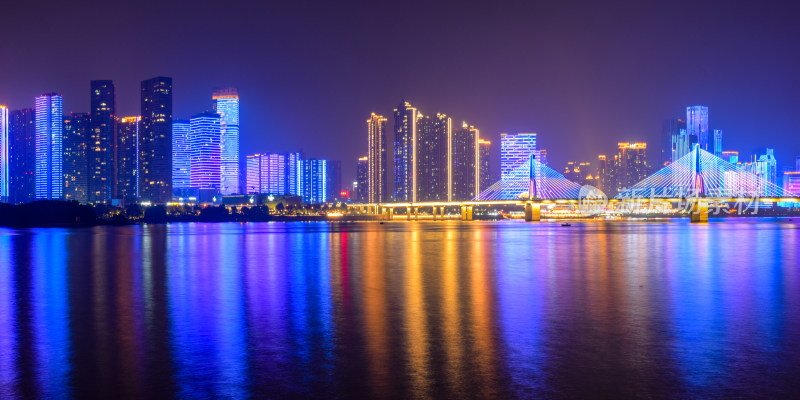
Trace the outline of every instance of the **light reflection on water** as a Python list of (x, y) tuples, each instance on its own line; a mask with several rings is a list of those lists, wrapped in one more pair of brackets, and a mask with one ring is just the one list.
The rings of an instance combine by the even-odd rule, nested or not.
[(177, 224), (68, 230), (58, 229), (0, 230), (0, 398), (137, 397), (223, 398), (325, 396), (418, 397), (674, 397), (789, 396), (800, 367), (800, 285), (798, 259), (798, 225), (782, 220), (733, 220), (698, 226), (680, 220), (669, 223), (575, 223), (568, 229), (552, 223), (527, 224), (521, 222), (347, 223)]

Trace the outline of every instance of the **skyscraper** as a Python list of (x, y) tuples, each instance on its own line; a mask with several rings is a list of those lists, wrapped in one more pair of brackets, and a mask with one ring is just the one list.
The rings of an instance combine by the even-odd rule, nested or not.
[(475, 127), (463, 122), (460, 128), (452, 131), (452, 150), (451, 154), (452, 164), (451, 168), (452, 174), (452, 200), (471, 200), (478, 194), (477, 191), (480, 184), (479, 157), (479, 132)]
[(113, 191), (114, 169), (115, 121), (115, 90), (112, 80), (93, 80), (90, 84), (90, 135), (88, 157), (88, 201), (93, 203), (110, 202)]
[(686, 129), (680, 129), (678, 134), (672, 136), (672, 162), (674, 162), (688, 154), (693, 149), (696, 142), (696, 136), (691, 136), (688, 134)]
[(303, 178), (304, 172), (303, 157), (300, 152), (295, 152), (285, 154), (286, 166), (286, 170), (285, 174), (287, 183), (285, 192), (289, 195), (302, 197), (304, 192)]
[(158, 203), (166, 203), (172, 199), (172, 141), (171, 137), (172, 127), (172, 79), (167, 77), (157, 77), (141, 82), (141, 124), (139, 149), (140, 181), (139, 190), (141, 199)]
[(10, 173), (9, 168), (10, 163), (9, 158), (10, 147), (9, 138), (9, 116), (7, 107), (3, 105), (0, 105), (0, 202), (6, 202), (10, 196), (9, 186), (10, 184)]
[(93, 141), (93, 133), (91, 129), (90, 114), (86, 113), (72, 113), (64, 117), (63, 150), (64, 199), (85, 203), (89, 201), (90, 155), (90, 145)]
[[(606, 155), (598, 155), (598, 160), (596, 174), (596, 187), (605, 193), (609, 186), (608, 177), (609, 177), (608, 170), (609, 166)], [(607, 195), (610, 193), (606, 193)]]
[(774, 153), (774, 149), (767, 148), (764, 154), (760, 155), (753, 163), (754, 172), (758, 175), (762, 177), (768, 182), (775, 184), (777, 183), (777, 162)]
[(417, 150), (417, 125), (418, 113), (417, 109), (411, 106), (409, 102), (403, 101), (394, 111), (394, 201), (406, 201), (417, 202), (417, 196), (416, 189), (417, 187), (417, 160), (416, 156)]
[(631, 187), (648, 176), (648, 168), (646, 156), (646, 143), (624, 143), (618, 143), (618, 163), (617, 168), (618, 170), (617, 183), (619, 191)]
[(386, 126), (387, 118), (373, 113), (367, 121), (368, 139), (368, 166), (367, 181), (364, 187), (359, 186), (359, 191), (363, 190), (367, 195), (359, 200), (364, 202), (375, 203), (380, 203), (385, 202), (388, 191), (387, 187), (388, 181), (386, 156), (387, 158)]
[[(663, 121), (662, 129), (661, 167), (688, 153), (688, 150), (684, 151), (684, 147), (688, 146), (688, 142), (681, 138), (681, 134), (685, 135), (686, 124), (686, 120), (681, 118), (674, 118)], [(679, 149), (675, 146), (681, 146)]]
[(221, 152), (222, 154), (220, 127), (220, 118), (219, 114), (207, 112), (190, 117), (190, 133), (189, 138), (190, 152), (190, 184), (192, 188), (200, 189), (202, 198), (204, 192), (211, 195), (219, 193), (221, 182)]
[(63, 195), (63, 116), (62, 107), (63, 101), (62, 96), (56, 93), (47, 93), (36, 98), (36, 114), (35, 118), (36, 132), (35, 146), (36, 158), (35, 178), (36, 184), (36, 199), (61, 199)]
[[(687, 133), (690, 137), (694, 136), (695, 140), (690, 138), (690, 140), (700, 144), (700, 147), (704, 150), (709, 151), (708, 111), (708, 107), (700, 105), (686, 107), (686, 115)], [(695, 147), (692, 144), (690, 149)]]
[(138, 157), (139, 153), (138, 148), (141, 117), (137, 116), (119, 118), (117, 125), (116, 160), (115, 172), (116, 176), (115, 183), (115, 191), (114, 198), (122, 200), (125, 203), (135, 203), (138, 198)]
[(189, 121), (180, 120), (172, 123), (172, 183), (174, 191), (179, 191), (187, 189), (191, 187), (190, 165), (190, 152), (191, 148), (190, 143), (190, 125)]
[(723, 149), (722, 145), (723, 141), (723, 131), (716, 128), (713, 132), (713, 154), (718, 157), (721, 157)]
[(9, 136), (10, 150), (9, 154), (10, 174), (10, 202), (14, 204), (32, 201), (35, 197), (36, 189), (35, 173), (36, 165), (36, 151), (35, 144), (36, 138), (35, 109), (23, 109), (10, 112), (9, 121)]
[(215, 90), (212, 97), (214, 104), (214, 111), (220, 115), (220, 126), (222, 151), (221, 160), (221, 191), (223, 195), (240, 193), (239, 182), (239, 97), (237, 88), (225, 88)]
[(327, 186), (327, 161), (320, 159), (309, 159), (304, 161), (304, 189), (303, 202), (311, 204), (326, 203)]
[(479, 186), (476, 192), (479, 194), (490, 187), (494, 182), (494, 180), (490, 170), (490, 149), (491, 143), (492, 142), (478, 138), (478, 154), (479, 158), (478, 162), (479, 166)]
[(353, 200), (357, 202), (367, 203), (371, 203), (369, 193), (369, 174), (370, 170), (369, 165), (369, 156), (359, 157), (357, 164), (357, 178), (355, 188), (354, 198)]
[(450, 165), (452, 126), (452, 119), (443, 114), (436, 114), (436, 116), (423, 116), (419, 114), (417, 121), (417, 136), (416, 153), (414, 157), (416, 161), (415, 178), (417, 185), (415, 201), (447, 201), (451, 195), (450, 188), (451, 184)]
[(335, 160), (327, 160), (326, 187), (326, 201), (333, 201), (340, 200), (341, 184), (341, 161)]
[(501, 181), (512, 180), (516, 178), (523, 178), (527, 176), (528, 171), (514, 171), (519, 167), (528, 162), (530, 155), (535, 153), (536, 149), (536, 133), (523, 133), (513, 134), (501, 133)]
[(720, 157), (724, 160), (732, 164), (737, 164), (739, 161), (739, 155), (738, 151), (723, 151)]
[(267, 153), (246, 156), (246, 172), (247, 192), (274, 195), (285, 195), (291, 193), (287, 193), (287, 158), (287, 154)]

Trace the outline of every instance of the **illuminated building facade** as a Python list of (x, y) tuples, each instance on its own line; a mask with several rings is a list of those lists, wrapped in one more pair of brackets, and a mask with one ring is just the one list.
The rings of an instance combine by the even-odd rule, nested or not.
[(10, 166), (9, 155), (10, 151), (9, 132), (9, 112), (6, 106), (0, 104), (0, 202), (8, 201), (10, 194), (10, 172), (9, 170)]
[(36, 142), (35, 108), (16, 110), (9, 112), (9, 158), (10, 184), (9, 201), (13, 204), (29, 202), (35, 199), (36, 191), (35, 171), (36, 167)]
[(548, 156), (547, 158), (548, 153), (546, 149), (540, 149), (542, 150), (537, 150), (536, 155), (537, 153), (537, 159), (540, 163), (544, 165), (548, 165)]
[[(700, 105), (686, 107), (686, 125), (687, 133), (690, 137), (690, 140), (700, 144), (701, 149), (709, 151), (708, 109), (708, 107)], [(690, 146), (690, 151), (694, 148), (693, 143)]]
[(235, 194), (240, 193), (239, 186), (239, 97), (237, 88), (216, 89), (213, 94), (213, 99), (214, 111), (220, 115), (220, 126), (222, 151), (221, 166), (221, 192), (224, 195)]
[(359, 186), (359, 191), (366, 191), (367, 195), (364, 197), (359, 197), (359, 201), (374, 203), (381, 203), (387, 201), (386, 197), (388, 193), (387, 185), (388, 183), (386, 127), (387, 119), (383, 116), (372, 113), (370, 117), (367, 121), (368, 139), (368, 166), (367, 181), (366, 185)]
[(172, 199), (172, 122), (173, 115), (172, 111), (173, 101), (172, 79), (167, 77), (157, 77), (141, 82), (141, 124), (139, 148), (140, 152), (139, 158), (140, 174), (139, 194), (141, 199), (157, 203), (166, 203)]
[(71, 113), (63, 118), (63, 161), (64, 189), (63, 198), (69, 201), (73, 200), (83, 203), (89, 202), (89, 181), (91, 171), (89, 167), (90, 161), (91, 145), (93, 141), (93, 134), (91, 126), (91, 116), (87, 113)]
[(90, 84), (90, 137), (88, 143), (88, 201), (92, 203), (110, 202), (113, 193), (114, 167), (114, 139), (116, 118), (115, 113), (115, 90), (112, 80), (93, 80)]
[(528, 171), (514, 171), (519, 167), (528, 162), (531, 154), (535, 154), (536, 150), (536, 133), (523, 133), (513, 134), (501, 133), (501, 181), (512, 180), (516, 178), (523, 178), (527, 176)]
[(343, 200), (341, 197), (341, 161), (335, 160), (327, 160), (326, 165), (326, 180), (327, 178), (326, 187), (327, 192), (326, 195), (326, 201), (338, 201)]
[(608, 181), (609, 171), (609, 164), (606, 155), (598, 155), (597, 167), (595, 177), (595, 186), (602, 191), (606, 193), (606, 188), (610, 186)]
[(737, 164), (739, 161), (739, 152), (737, 151), (723, 151), (720, 157), (724, 160), (732, 164)]
[(246, 163), (247, 168), (246, 173), (247, 189), (249, 193), (255, 193), (275, 195), (288, 195), (287, 188), (288, 179), (287, 175), (288, 167), (287, 169), (289, 155), (285, 154), (269, 153), (264, 153), (247, 156)]
[(784, 172), (783, 177), (783, 188), (787, 195), (795, 195), (800, 196), (800, 170), (794, 171)]
[(115, 177), (114, 184), (114, 198), (121, 200), (126, 204), (135, 203), (138, 198), (138, 185), (139, 181), (138, 172), (138, 158), (139, 152), (138, 147), (141, 117), (137, 116), (119, 118), (117, 124)]
[(646, 143), (618, 143), (618, 153), (616, 169), (617, 169), (617, 191), (629, 188), (645, 178), (649, 175), (649, 169), (646, 156)]
[(681, 118), (672, 118), (664, 121), (662, 127), (662, 133), (661, 164), (662, 166), (675, 161), (679, 158), (688, 153), (688, 141), (686, 138), (686, 120)]
[(713, 154), (718, 157), (721, 157), (723, 152), (722, 148), (723, 144), (723, 131), (716, 128), (713, 132)]
[(491, 141), (485, 140), (478, 138), (478, 158), (479, 180), (479, 184), (476, 192), (479, 194), (490, 187), (494, 182), (494, 180), (490, 168), (491, 163), (490, 152)]
[(452, 184), (452, 195), (451, 200), (457, 201), (462, 200), (470, 200), (477, 196), (480, 185), (479, 154), (479, 131), (475, 127), (463, 122), (460, 128), (452, 131), (452, 150), (450, 156), (452, 160), (451, 168), (452, 174), (451, 180)]
[(190, 157), (190, 187), (214, 194), (219, 192), (221, 183), (221, 152), (222, 154), (220, 127), (220, 115), (215, 113), (207, 112), (190, 117), (189, 151)]
[(417, 129), (416, 176), (417, 188), (415, 201), (449, 201), (451, 180), (450, 169), (450, 154), (452, 127), (452, 120), (444, 114), (438, 114), (433, 117), (419, 115), (417, 122)]
[(56, 93), (48, 93), (37, 97), (35, 101), (36, 108), (35, 117), (36, 134), (35, 143), (36, 160), (35, 175), (36, 188), (35, 193), (37, 199), (62, 199), (64, 182), (63, 175), (63, 101), (62, 96)]
[(760, 155), (752, 164), (753, 172), (762, 177), (768, 182), (775, 184), (777, 184), (777, 162), (774, 153), (774, 149), (767, 148), (764, 154)]
[(354, 186), (354, 192), (355, 196), (354, 201), (366, 203), (372, 203), (370, 195), (369, 179), (370, 171), (369, 156), (359, 157), (357, 164), (357, 179)]
[(285, 193), (289, 195), (298, 196), (303, 196), (304, 191), (303, 178), (304, 172), (303, 157), (300, 152), (294, 152), (285, 154), (286, 166), (285, 172), (286, 180), (286, 188)]
[(411, 106), (409, 102), (402, 102), (394, 111), (394, 201), (417, 201), (416, 196), (417, 180), (417, 161), (416, 157), (417, 149), (417, 127), (418, 113), (417, 109)]
[(172, 127), (172, 182), (173, 190), (177, 191), (190, 188), (191, 187), (190, 162), (191, 155), (190, 154), (190, 122), (181, 120), (173, 122)]
[(327, 187), (327, 160), (315, 159), (304, 160), (304, 189), (303, 202), (310, 204), (326, 203)]

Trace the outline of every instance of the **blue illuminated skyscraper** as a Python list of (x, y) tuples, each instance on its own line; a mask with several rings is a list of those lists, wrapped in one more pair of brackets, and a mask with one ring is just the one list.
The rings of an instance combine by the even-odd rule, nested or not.
[(530, 155), (535, 153), (536, 149), (536, 133), (523, 133), (513, 134), (501, 133), (501, 180), (504, 181), (527, 177), (527, 171), (514, 171), (519, 167), (529, 161)]
[(35, 109), (27, 109), (10, 111), (9, 122), (9, 140), (10, 146), (9, 150), (10, 178), (10, 202), (14, 204), (32, 201), (35, 197), (36, 186), (35, 177), (36, 156), (35, 145), (36, 136), (35, 115)]
[(0, 105), (0, 202), (8, 201), (9, 195), (10, 175), (9, 170), (10, 166), (9, 157), (10, 142), (9, 141), (9, 116), (7, 106)]
[(723, 149), (722, 145), (723, 141), (723, 131), (716, 128), (713, 132), (713, 154), (718, 157), (722, 156)]
[(36, 166), (35, 170), (36, 192), (36, 199), (61, 199), (63, 194), (63, 172), (62, 163), (63, 127), (62, 96), (56, 93), (48, 93), (37, 97), (35, 102), (36, 108), (35, 122), (36, 128)]
[(304, 174), (303, 155), (299, 152), (295, 152), (286, 154), (286, 177), (287, 185), (286, 194), (296, 196), (303, 196), (304, 192), (303, 178)]
[[(686, 120), (687, 134), (691, 137), (693, 136), (697, 139), (691, 139), (689, 140), (700, 144), (700, 147), (704, 150), (709, 151), (708, 111), (708, 107), (700, 105), (686, 107)], [(694, 148), (693, 144), (690, 148)]]
[(234, 88), (216, 89), (213, 94), (214, 111), (220, 115), (221, 147), (222, 145), (221, 166), (221, 190), (222, 194), (235, 194), (240, 192), (239, 187), (239, 101), (238, 90)]
[(190, 130), (190, 125), (189, 121), (175, 121), (172, 125), (172, 180), (173, 190), (183, 190), (191, 187), (190, 166), (190, 144), (189, 140)]
[(327, 200), (326, 196), (327, 192), (327, 161), (318, 159), (309, 159), (304, 161), (304, 191), (303, 200), (305, 203), (314, 204), (325, 203)]
[(221, 152), (222, 154), (220, 127), (220, 118), (219, 114), (207, 112), (196, 115), (190, 118), (190, 133), (189, 138), (190, 152), (190, 183), (192, 187), (211, 194), (219, 193), (221, 182)]

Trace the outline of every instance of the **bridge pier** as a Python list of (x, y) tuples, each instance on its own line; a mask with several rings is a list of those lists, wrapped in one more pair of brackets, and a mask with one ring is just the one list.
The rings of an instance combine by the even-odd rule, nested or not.
[(393, 206), (388, 208), (386, 208), (388, 220), (393, 220), (394, 210)]
[(541, 219), (541, 203), (529, 201), (525, 202), (525, 214), (524, 212), (526, 222), (539, 222)]
[(693, 205), (691, 210), (690, 219), (691, 223), (703, 223), (708, 222), (708, 201), (704, 199), (698, 199)]
[(461, 216), (462, 221), (472, 221), (473, 219), (473, 206), (469, 205), (462, 205), (461, 208)]

